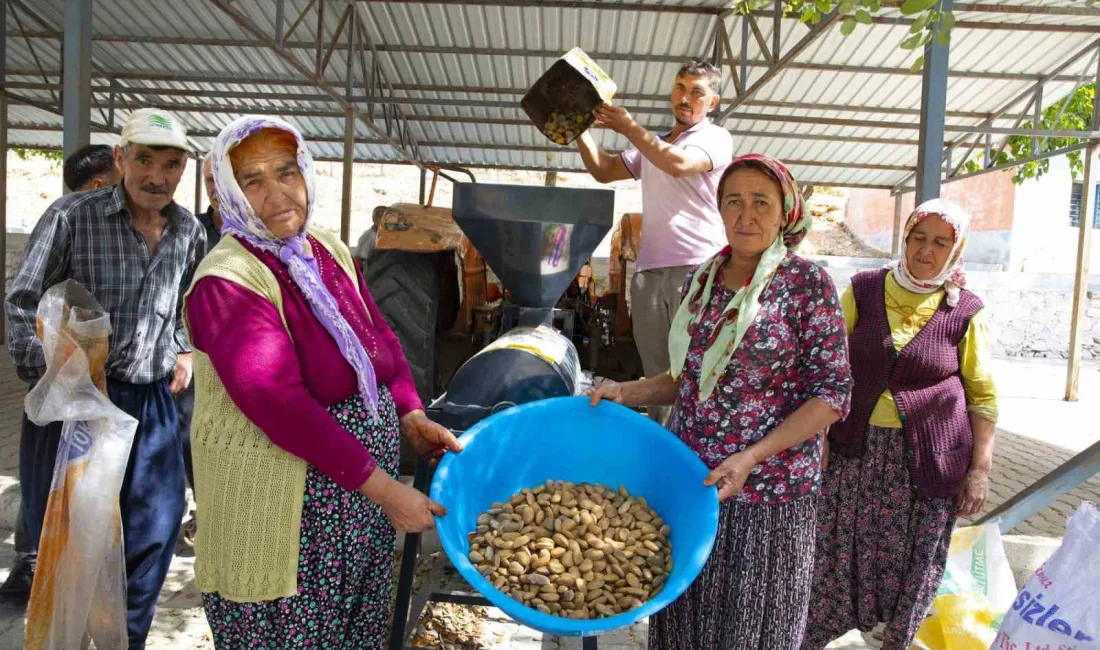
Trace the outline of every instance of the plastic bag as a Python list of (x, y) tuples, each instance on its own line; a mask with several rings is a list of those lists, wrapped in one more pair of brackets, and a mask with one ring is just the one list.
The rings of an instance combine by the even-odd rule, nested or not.
[(1020, 591), (1007, 614), (991, 649), (998, 650), (1100, 650), (1100, 539), (1100, 513), (1092, 503), (1084, 501), (1068, 522), (1066, 534), (1060, 547), (1031, 577)]
[(995, 637), (1005, 612), (1009, 608), (1016, 593), (1016, 586), (1004, 549), (998, 525), (994, 523), (978, 527), (965, 527), (956, 529), (952, 536), (945, 573), (930, 613), (921, 626), (915, 638), (915, 647), (933, 650), (987, 650)]
[(38, 304), (37, 331), (45, 352), (47, 372), (25, 399), (26, 416), (38, 425), (64, 421), (39, 548), (38, 563), (27, 614), (24, 648), (35, 650), (67, 650), (87, 647), (90, 640), (101, 650), (126, 648), (126, 581), (121, 521), (118, 498), (138, 422), (112, 404), (107, 396), (105, 370), (110, 330), (109, 316), (80, 284), (70, 279), (49, 289)]

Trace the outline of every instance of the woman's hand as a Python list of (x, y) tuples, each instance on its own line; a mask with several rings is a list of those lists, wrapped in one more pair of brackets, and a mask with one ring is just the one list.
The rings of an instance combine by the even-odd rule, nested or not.
[(394, 479), (377, 467), (358, 491), (381, 507), (396, 530), (406, 533), (419, 533), (434, 527), (433, 515), (444, 516), (448, 513), (443, 506), (433, 501), (421, 492)]
[(741, 492), (751, 471), (758, 463), (750, 451), (743, 451), (730, 456), (717, 467), (708, 474), (704, 481), (704, 485), (709, 486), (717, 485), (719, 489), (718, 496), (719, 500), (723, 501)]
[(585, 395), (590, 396), (590, 405), (594, 406), (598, 405), (600, 401), (604, 399), (620, 404), (624, 404), (623, 389), (622, 384), (611, 380), (606, 380), (597, 385), (586, 390)]
[(956, 500), (957, 515), (962, 517), (971, 516), (979, 513), (984, 505), (988, 494), (989, 470), (971, 468), (964, 478), (961, 490)]
[(423, 410), (418, 409), (408, 413), (399, 419), (400, 429), (410, 442), (418, 455), (427, 460), (435, 462), (447, 451), (462, 452), (462, 446), (448, 429), (429, 419)]

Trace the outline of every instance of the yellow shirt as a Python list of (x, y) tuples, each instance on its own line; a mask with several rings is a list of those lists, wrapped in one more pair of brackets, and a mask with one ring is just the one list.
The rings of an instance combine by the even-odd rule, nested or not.
[[(996, 388), (990, 370), (989, 334), (984, 310), (979, 310), (970, 321), (967, 331), (958, 345), (960, 369), (969, 411), (995, 423), (998, 418)], [(929, 294), (917, 294), (899, 287), (892, 273), (887, 275), (885, 290), (885, 300), (888, 321), (895, 346), (899, 351), (919, 333), (939, 307), (945, 294), (942, 290)], [(878, 399), (869, 421), (870, 425), (887, 428), (902, 428), (895, 400), (891, 392), (886, 389)], [(853, 291), (850, 285), (841, 298), (841, 306), (845, 317), (847, 333), (851, 335), (858, 320), (858, 312)]]

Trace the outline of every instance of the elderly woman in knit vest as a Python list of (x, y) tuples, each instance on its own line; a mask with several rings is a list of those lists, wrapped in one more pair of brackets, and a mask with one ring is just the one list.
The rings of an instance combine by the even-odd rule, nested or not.
[(851, 381), (842, 316), (834, 283), (821, 268), (793, 253), (811, 225), (803, 213), (800, 189), (786, 166), (767, 156), (751, 154), (734, 159), (721, 177), (717, 198), (729, 245), (688, 274), (669, 337), (670, 372), (632, 382), (599, 384), (592, 392), (592, 402), (607, 398), (626, 405), (674, 404), (668, 426), (712, 469), (705, 482), (717, 486), (721, 504), (717, 541), (704, 569), (685, 594), (650, 621), (649, 650), (798, 650), (802, 641), (812, 580), (823, 430), (847, 414)]
[(854, 627), (867, 632), (884, 623), (884, 650), (907, 650), (928, 611), (942, 579), (956, 517), (977, 514), (986, 499), (997, 412), (995, 386), (990, 375), (987, 332), (982, 301), (964, 287), (963, 258), (969, 231), (969, 218), (954, 202), (938, 199), (919, 205), (909, 218), (904, 233), (904, 257), (887, 269), (857, 273), (841, 301), (847, 326), (854, 385), (850, 417), (831, 427), (828, 439), (831, 452), (820, 505), (814, 589), (804, 650), (819, 650)]
[(445, 514), (442, 507), (396, 480), (400, 435), (404, 435), (426, 457), (460, 448), (452, 434), (426, 419), (398, 341), (373, 302), (345, 246), (328, 232), (308, 228), (315, 201), (313, 162), (298, 131), (279, 119), (250, 117), (231, 122), (218, 136), (211, 154), (223, 226), (221, 243), (202, 261), (186, 299), (186, 319), (194, 345), (197, 397), (192, 432), (199, 523), (196, 544), (196, 578), (217, 648), (325, 648), (357, 650), (383, 647), (388, 621), (396, 531), (421, 531), (432, 526), (433, 514)]

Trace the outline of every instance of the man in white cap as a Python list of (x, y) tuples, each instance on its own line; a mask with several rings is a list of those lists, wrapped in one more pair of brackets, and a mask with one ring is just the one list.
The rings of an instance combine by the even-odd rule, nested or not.
[[(205, 249), (204, 229), (190, 212), (172, 201), (190, 151), (185, 128), (171, 113), (144, 108), (130, 115), (114, 153), (123, 181), (117, 185), (63, 196), (51, 205), (34, 228), (5, 300), (9, 352), (20, 376), (33, 385), (44, 372), (44, 353), (34, 325), (39, 300), (49, 287), (70, 278), (80, 282), (109, 314), (112, 328), (106, 365), (108, 395), (114, 404), (139, 421), (119, 499), (123, 526), (127, 580), (127, 622), (130, 649), (144, 648), (158, 597), (174, 552), (184, 508), (184, 472), (174, 395), (184, 390), (191, 380), (191, 351), (180, 315), (182, 296)], [(61, 428), (59, 423), (40, 428), (24, 417), (20, 449), (21, 495), (24, 501), (28, 535), (39, 538), (50, 487), (50, 472), (35, 471), (45, 459), (55, 457)]]

